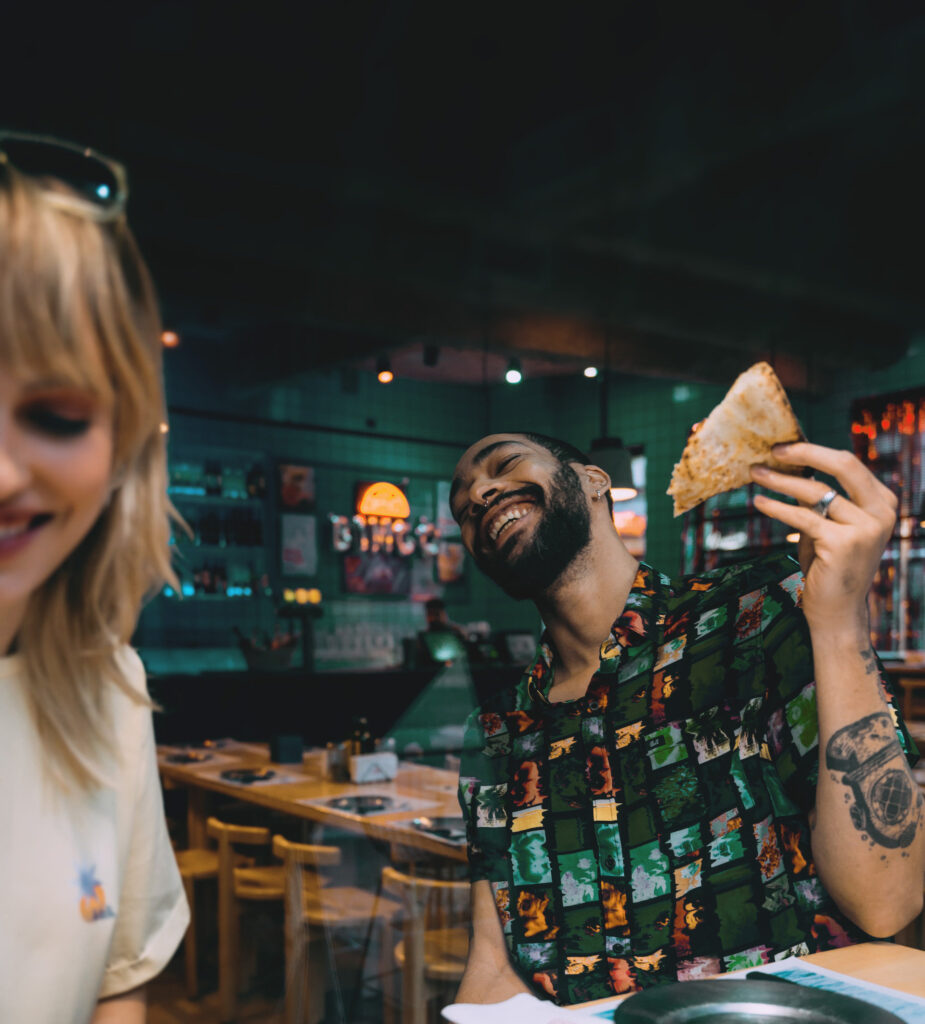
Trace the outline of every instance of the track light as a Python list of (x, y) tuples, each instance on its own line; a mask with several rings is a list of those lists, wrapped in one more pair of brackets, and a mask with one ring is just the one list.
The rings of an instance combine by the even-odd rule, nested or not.
[(377, 378), (379, 382), (385, 384), (393, 381), (394, 375), (391, 368), (389, 359), (381, 356), (377, 362)]
[(522, 378), (522, 374), (520, 362), (517, 358), (512, 358), (509, 363), (505, 375), (506, 382), (510, 384), (517, 384), (521, 382)]
[(584, 367), (583, 373), (584, 377), (591, 379), (598, 377), (598, 367), (591, 365)]

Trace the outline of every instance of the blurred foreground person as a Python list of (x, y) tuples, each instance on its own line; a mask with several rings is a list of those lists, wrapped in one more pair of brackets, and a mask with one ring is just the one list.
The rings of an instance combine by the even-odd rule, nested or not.
[(799, 501), (800, 506), (756, 496), (756, 509), (801, 531), (800, 564), (782, 554), (673, 580), (630, 556), (612, 524), (608, 475), (573, 446), (540, 434), (494, 434), (472, 445), (458, 463), (450, 500), (466, 547), (484, 573), (515, 598), (533, 599), (547, 628), (535, 660), (517, 687), (493, 698), (470, 718), (460, 774), (460, 798), (467, 822), (473, 893), (473, 939), (458, 1002), (497, 1002), (527, 990), (567, 1005), (678, 980), (694, 979), (895, 933), (921, 911), (925, 840), (921, 795), (908, 767), (918, 755), (900, 720), (870, 644), (865, 598), (895, 519), (896, 498), (852, 455), (805, 442), (774, 448), (779, 460), (831, 474), (843, 489), (840, 495), (819, 481), (752, 466), (753, 480)]
[(144, 596), (173, 578), (169, 562), (160, 329), (152, 285), (125, 220), (126, 179), (122, 167), (85, 149), (39, 137), (0, 132), (0, 771), (4, 796), (0, 873), (7, 885), (0, 937), (0, 1020), (33, 1024), (135, 1023), (145, 1020), (144, 984), (164, 967), (183, 937), (190, 916), (167, 833), (156, 764), (150, 702), (141, 661), (128, 646)]

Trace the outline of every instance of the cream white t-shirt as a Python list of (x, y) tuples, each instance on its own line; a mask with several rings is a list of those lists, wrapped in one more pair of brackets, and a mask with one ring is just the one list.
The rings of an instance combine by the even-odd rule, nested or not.
[[(155, 976), (167, 963), (184, 935), (190, 914), (165, 825), (150, 711), (111, 686), (111, 700), (117, 739), (113, 775), (117, 787), (89, 794), (62, 793), (43, 769), (43, 754), (26, 704), (21, 657), (0, 658), (0, 900), (0, 1022), (14, 1024), (86, 1024), (99, 998), (125, 993)], [(128, 681), (141, 692), (146, 692), (144, 669), (135, 652), (126, 647), (121, 657)]]

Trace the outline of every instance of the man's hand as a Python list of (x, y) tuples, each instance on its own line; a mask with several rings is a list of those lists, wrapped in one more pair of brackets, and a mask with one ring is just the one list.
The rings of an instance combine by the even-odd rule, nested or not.
[(920, 912), (925, 861), (925, 817), (922, 798), (910, 771), (881, 689), (882, 683), (869, 635), (867, 595), (896, 519), (897, 497), (850, 453), (801, 442), (774, 448), (775, 456), (795, 466), (807, 466), (833, 476), (842, 492), (834, 497), (825, 516), (813, 508), (829, 491), (828, 485), (813, 479), (793, 477), (754, 465), (753, 480), (798, 500), (798, 507), (764, 496), (755, 496), (757, 509), (801, 531), (800, 560), (805, 579), (802, 606), (811, 637), (819, 732), (819, 771), (814, 810), (810, 815), (813, 854), (820, 880), (844, 913), (869, 934), (884, 938), (893, 934)]
[(775, 446), (773, 455), (781, 461), (796, 466), (807, 466), (833, 476), (843, 492), (830, 501), (826, 517), (812, 508), (830, 489), (822, 481), (787, 475), (762, 466), (752, 466), (752, 477), (757, 483), (798, 500), (798, 507), (758, 494), (754, 504), (762, 512), (800, 531), (799, 559), (806, 580), (802, 608), (810, 627), (843, 631), (849, 626), (859, 636), (867, 633), (867, 595), (895, 523), (898, 500), (852, 453), (803, 442)]

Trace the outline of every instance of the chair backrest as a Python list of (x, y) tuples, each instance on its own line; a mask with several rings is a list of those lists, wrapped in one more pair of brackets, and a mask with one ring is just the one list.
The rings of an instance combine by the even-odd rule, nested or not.
[(451, 958), (459, 945), (459, 933), (463, 932), (464, 944), (470, 919), (470, 881), (448, 880), (411, 875), (386, 865), (382, 870), (382, 887), (384, 892), (398, 898), (405, 909), (400, 925), (405, 951), (402, 973), (402, 999), (410, 1020), (423, 1019), (425, 966), (429, 955), (439, 961)]
[(218, 841), (219, 845), (226, 844), (261, 845), (269, 845), (271, 837), (270, 831), (263, 827), (237, 825), (223, 822), (214, 817), (209, 817), (207, 821), (207, 834)]
[(341, 851), (336, 847), (311, 844), (304, 844), (291, 841), (280, 835), (273, 835), (273, 853), (287, 865), (297, 865), (307, 869), (316, 870), (321, 867), (330, 866), (340, 863), (341, 857)]
[(444, 929), (467, 925), (470, 918), (470, 881), (448, 880), (415, 876), (400, 871), (390, 866), (382, 868), (382, 885), (383, 891), (398, 898), (405, 908), (406, 928), (417, 926), (425, 930)]
[(310, 898), (318, 899), (323, 882), (320, 869), (341, 863), (341, 851), (335, 847), (293, 842), (280, 835), (274, 835), (273, 840), (273, 852), (283, 863), (285, 867), (286, 913), (294, 915), (293, 920), (301, 920), (300, 908), (303, 904), (303, 892), (308, 893)]
[(217, 841), (219, 889), (231, 894), (234, 890), (234, 870), (238, 856), (235, 847), (239, 845), (251, 847), (259, 846), (270, 847), (271, 835), (269, 829), (261, 827), (236, 825), (223, 822), (214, 817), (209, 817), (206, 824), (206, 833)]

